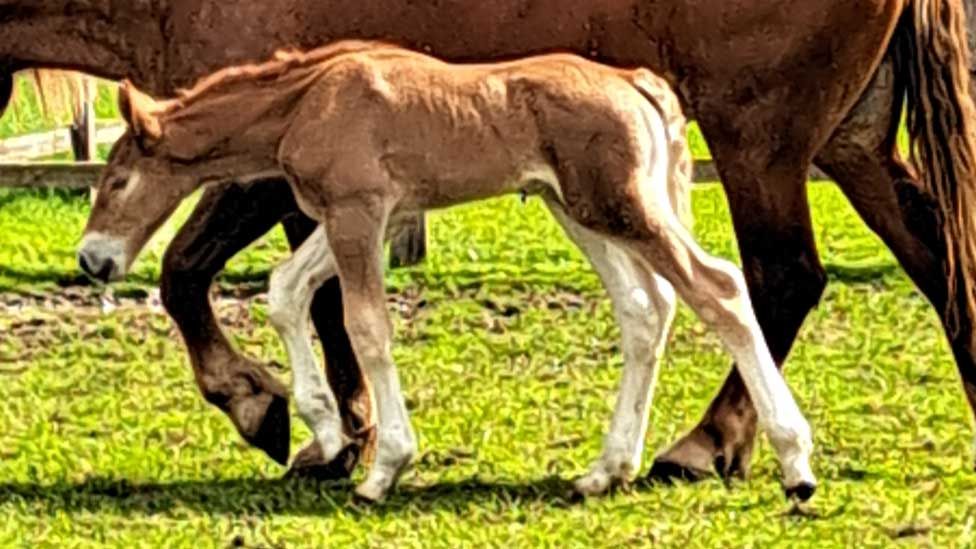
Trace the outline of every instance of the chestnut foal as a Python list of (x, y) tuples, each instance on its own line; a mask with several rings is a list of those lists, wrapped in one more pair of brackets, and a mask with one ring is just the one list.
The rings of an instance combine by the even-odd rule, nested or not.
[(220, 70), (177, 99), (157, 102), (128, 85), (122, 87), (120, 107), (131, 127), (112, 152), (79, 254), (88, 271), (120, 278), (148, 238), (179, 202), (202, 183), (286, 175), (303, 211), (321, 224), (311, 237), (271, 275), (270, 318), (284, 341), (294, 373), (295, 401), (328, 461), (355, 442), (344, 435), (334, 396), (314, 357), (307, 321), (314, 290), (337, 273), (341, 281), (346, 325), (355, 352), (374, 390), (377, 412), (375, 461), (356, 493), (370, 500), (382, 499), (414, 455), (416, 446), (391, 353), (392, 331), (384, 294), (382, 251), (384, 242), (405, 218), (422, 211), (517, 192), (540, 195), (568, 235), (588, 257), (610, 295), (623, 336), (624, 377), (602, 455), (575, 487), (584, 495), (603, 493), (613, 484), (629, 481), (639, 470), (658, 361), (673, 317), (676, 292), (721, 338), (735, 360), (779, 458), (788, 495), (809, 499), (816, 483), (808, 462), (812, 446), (809, 427), (770, 355), (749, 302), (742, 275), (731, 263), (709, 256), (693, 240), (677, 212), (687, 208), (691, 163), (684, 136), (685, 122), (675, 95), (664, 81), (648, 71), (612, 69), (572, 55), (548, 55), (493, 65), (458, 65), (390, 46), (360, 42), (343, 42), (308, 53), (280, 53), (270, 63)]

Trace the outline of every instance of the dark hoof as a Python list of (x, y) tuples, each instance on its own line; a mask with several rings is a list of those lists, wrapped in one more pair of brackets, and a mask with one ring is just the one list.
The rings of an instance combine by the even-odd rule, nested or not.
[(805, 482), (793, 487), (786, 488), (785, 492), (787, 500), (791, 501), (795, 500), (799, 502), (805, 502), (812, 498), (816, 489), (816, 485)]
[(290, 452), (290, 417), (287, 399), (277, 395), (273, 395), (264, 415), (262, 422), (253, 436), (244, 436), (245, 440), (253, 446), (263, 451), (276, 462), (282, 465), (287, 465)]
[(360, 447), (353, 443), (344, 449), (330, 462), (325, 462), (319, 445), (314, 442), (307, 446), (297, 454), (285, 478), (292, 478), (309, 479), (321, 481), (329, 481), (344, 480), (350, 478), (360, 458)]
[(710, 476), (708, 472), (666, 460), (656, 459), (646, 477), (646, 480), (659, 483), (671, 484), (676, 481), (696, 482), (704, 479)]

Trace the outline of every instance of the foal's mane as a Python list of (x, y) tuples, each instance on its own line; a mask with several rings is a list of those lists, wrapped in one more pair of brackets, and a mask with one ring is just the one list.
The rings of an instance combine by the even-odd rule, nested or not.
[(233, 66), (225, 68), (199, 79), (191, 88), (179, 90), (176, 99), (162, 114), (171, 115), (188, 108), (208, 97), (215, 92), (222, 91), (239, 84), (273, 80), (288, 76), (290, 80), (299, 80), (313, 73), (318, 73), (325, 69), (331, 60), (344, 55), (358, 52), (395, 47), (388, 42), (356, 40), (345, 40), (308, 51), (293, 49), (284, 49), (276, 51), (272, 59), (264, 62)]

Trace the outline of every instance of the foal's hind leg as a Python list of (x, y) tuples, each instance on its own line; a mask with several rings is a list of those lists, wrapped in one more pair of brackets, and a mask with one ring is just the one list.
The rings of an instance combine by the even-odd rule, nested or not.
[(373, 389), (377, 411), (376, 440), (376, 454), (366, 480), (356, 488), (357, 495), (370, 500), (382, 499), (414, 456), (416, 445), (391, 351), (392, 326), (386, 306), (383, 276), (383, 248), (384, 234), (391, 207), (383, 198), (372, 196), (363, 199), (335, 200), (327, 209), (326, 226), (341, 281), (346, 325), (354, 351)]
[(309, 310), (315, 292), (324, 281), (335, 275), (335, 263), (323, 227), (318, 227), (292, 256), (275, 269), (271, 276), (269, 292), (269, 318), (285, 345), (293, 372), (294, 395), (298, 412), (312, 432), (325, 460), (330, 462), (352, 443), (352, 439), (344, 435), (337, 401), (325, 375), (319, 367), (312, 348), (309, 320)]
[(590, 472), (575, 483), (576, 490), (582, 495), (596, 495), (604, 492), (614, 484), (631, 481), (640, 469), (649, 412), (658, 370), (657, 365), (665, 345), (667, 333), (674, 316), (675, 304), (674, 291), (668, 282), (647, 272), (645, 267), (636, 263), (630, 256), (603, 236), (582, 226), (570, 218), (560, 204), (547, 198), (547, 205), (566, 233), (585, 254), (598, 274), (612, 301), (616, 319), (621, 331), (624, 369), (610, 430), (605, 437), (602, 455), (591, 467)]
[[(818, 257), (806, 193), (806, 165), (786, 155), (766, 160), (760, 147), (753, 146), (740, 150), (720, 142), (711, 148), (717, 159), (731, 159), (719, 164), (739, 246), (744, 273), (751, 289), (750, 299), (773, 358), (780, 364), (784, 361), (807, 314), (818, 302), (826, 285), (826, 273)], [(699, 479), (713, 465), (722, 476), (747, 476), (754, 442), (757, 417), (738, 368), (733, 369), (696, 427), (657, 457), (650, 473), (651, 478), (681, 477)], [(763, 181), (776, 182), (764, 186)]]
[(812, 448), (810, 429), (770, 354), (752, 308), (742, 274), (732, 263), (709, 256), (692, 239), (685, 228), (671, 215), (663, 215), (650, 223), (648, 229), (654, 237), (649, 241), (631, 242), (630, 247), (638, 257), (643, 258), (653, 270), (666, 278), (700, 318), (715, 330), (736, 361), (738, 370), (756, 408), (760, 425), (767, 433), (779, 457), (787, 493), (806, 499), (812, 495), (816, 482), (809, 465), (809, 458)]

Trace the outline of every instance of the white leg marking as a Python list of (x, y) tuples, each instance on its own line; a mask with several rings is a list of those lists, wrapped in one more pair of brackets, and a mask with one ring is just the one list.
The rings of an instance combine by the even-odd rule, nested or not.
[(725, 266), (732, 273), (739, 289), (740, 298), (737, 303), (728, 304), (747, 329), (748, 337), (743, 340), (736, 337), (724, 337), (725, 343), (736, 361), (737, 367), (757, 411), (759, 425), (766, 433), (779, 458), (785, 488), (794, 488), (802, 484), (816, 485), (816, 480), (809, 463), (813, 448), (811, 429), (770, 353), (750, 302), (745, 282), (739, 270), (730, 264)]
[(576, 482), (576, 488), (582, 495), (602, 494), (614, 484), (631, 480), (640, 469), (650, 407), (658, 370), (657, 366), (665, 345), (666, 335), (673, 318), (675, 306), (674, 291), (669, 283), (656, 275), (651, 275), (645, 267), (637, 263), (624, 251), (603, 237), (581, 226), (567, 216), (558, 203), (546, 200), (550, 210), (569, 236), (587, 256), (609, 294), (621, 332), (624, 367), (617, 401), (609, 430), (605, 437), (602, 455), (591, 467), (590, 472)]
[[(341, 222), (335, 219), (328, 226), (336, 225), (337, 236), (356, 243), (352, 246), (345, 242), (334, 246), (339, 252), (337, 259), (342, 288), (345, 314), (345, 324), (355, 355), (372, 387), (377, 413), (376, 437), (377, 441), (375, 458), (365, 480), (355, 489), (358, 496), (374, 501), (382, 499), (412, 460), (416, 452), (416, 441), (410, 422), (392, 352), (392, 326), (386, 304), (383, 277), (383, 230), (376, 230), (374, 234), (368, 235), (369, 227), (355, 227), (359, 232), (352, 237), (341, 234), (347, 222), (361, 223), (362, 216), (351, 216)], [(378, 225), (385, 225), (385, 219)]]
[[(810, 428), (769, 351), (750, 301), (744, 278), (740, 270), (730, 262), (709, 256), (697, 245), (686, 230), (676, 222), (669, 224), (668, 230), (674, 242), (688, 255), (682, 257), (698, 267), (682, 269), (691, 276), (690, 286), (683, 289), (677, 280), (673, 281), (685, 300), (694, 308), (697, 314), (717, 332), (736, 362), (737, 367), (756, 409), (760, 426), (767, 434), (779, 458), (786, 488), (793, 488), (805, 483), (814, 486), (816, 481), (809, 464), (813, 446)], [(700, 286), (709, 283), (732, 281), (736, 289), (729, 298), (718, 299), (702, 294)]]
[(367, 306), (362, 308), (359, 318), (346, 325), (357, 357), (372, 386), (377, 410), (377, 446), (375, 459), (365, 481), (357, 487), (356, 494), (373, 501), (382, 499), (412, 460), (416, 452), (417, 446), (406, 407), (396, 367), (392, 358), (389, 331), (384, 328), (389, 322), (384, 303), (380, 303), (381, 311), (370, 310)]
[(291, 257), (274, 270), (271, 277), (269, 295), (269, 318), (285, 345), (293, 373), (294, 396), (299, 414), (311, 430), (322, 449), (326, 461), (330, 461), (350, 442), (343, 432), (336, 399), (314, 354), (309, 326), (309, 309), (315, 292), (323, 282), (335, 274), (335, 264), (324, 229), (320, 225)]

